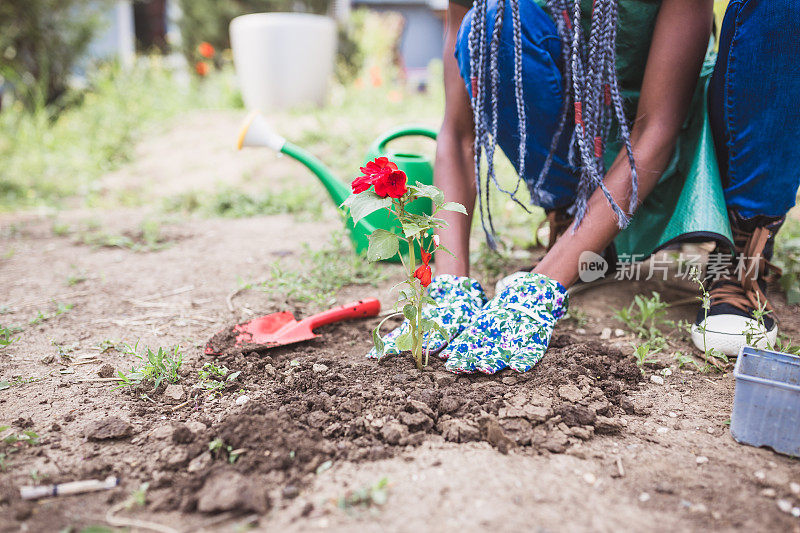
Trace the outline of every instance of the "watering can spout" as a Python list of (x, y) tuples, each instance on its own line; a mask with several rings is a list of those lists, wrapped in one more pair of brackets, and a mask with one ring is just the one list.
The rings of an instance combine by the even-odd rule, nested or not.
[(275, 132), (269, 125), (265, 117), (260, 112), (256, 111), (246, 117), (239, 135), (237, 146), (240, 150), (245, 147), (266, 147), (289, 156), (303, 164), (318, 178), (337, 205), (341, 205), (351, 192), (350, 187), (338, 178), (318, 159), (308, 152), (290, 142)]

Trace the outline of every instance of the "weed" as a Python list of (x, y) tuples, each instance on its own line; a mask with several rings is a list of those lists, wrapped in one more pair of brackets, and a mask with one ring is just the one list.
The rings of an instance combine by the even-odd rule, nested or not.
[(141, 484), (138, 488), (132, 491), (126, 502), (125, 508), (129, 510), (138, 507), (140, 508), (145, 506), (147, 502), (147, 492), (149, 488), (149, 483), (146, 482)]
[(97, 344), (94, 348), (101, 354), (107, 353), (113, 350), (118, 352), (122, 351), (120, 342), (109, 339), (105, 339)]
[[(35, 432), (31, 430), (25, 430), (20, 433), (11, 432), (0, 438), (0, 470), (5, 470), (7, 465), (7, 460), (10, 455), (19, 451), (24, 447), (34, 446), (39, 443), (39, 435)], [(10, 426), (0, 426), (0, 436), (10, 430)]]
[(69, 275), (66, 281), (67, 285), (71, 287), (81, 283), (85, 282), (88, 278), (85, 272), (80, 271), (74, 274)]
[(633, 356), (636, 358), (637, 364), (640, 368), (648, 364), (653, 364), (659, 362), (651, 357), (658, 353), (663, 349), (664, 345), (659, 342), (661, 341), (649, 340), (640, 345), (631, 344), (634, 348)]
[(630, 304), (628, 308), (624, 308), (616, 312), (614, 316), (640, 337), (649, 340), (663, 339), (663, 334), (659, 328), (661, 326), (668, 325), (665, 318), (666, 312), (666, 308), (670, 305), (665, 302), (661, 301), (659, 293), (652, 291), (652, 296), (648, 298), (638, 294), (634, 296), (634, 301)]
[(239, 371), (231, 373), (228, 368), (222, 365), (218, 366), (213, 363), (209, 362), (204, 364), (202, 368), (198, 370), (198, 375), (200, 380), (196, 387), (206, 390), (212, 394), (220, 394), (227, 384), (237, 379), (240, 374)]
[(721, 359), (727, 363), (728, 359), (726, 355), (714, 348), (708, 348), (707, 344), (706, 327), (706, 321), (711, 304), (711, 298), (703, 282), (699, 276), (699, 270), (693, 267), (690, 273), (690, 278), (698, 285), (701, 294), (698, 298), (701, 302), (702, 309), (704, 310), (704, 319), (701, 326), (698, 326), (702, 334), (703, 340), (703, 352), (706, 365), (700, 372), (708, 371), (708, 366), (710, 358)]
[(582, 328), (586, 326), (589, 320), (589, 317), (587, 313), (583, 311), (575, 305), (571, 305), (564, 319), (573, 322), (577, 328)]
[(12, 326), (4, 326), (0, 325), (0, 348), (6, 347), (12, 344), (18, 340), (19, 336), (14, 336), (15, 333), (22, 331), (22, 327)]
[(688, 364), (692, 363), (696, 365), (694, 359), (690, 356), (680, 351), (676, 351), (673, 356), (678, 366), (678, 368), (682, 368)]
[(372, 486), (366, 486), (346, 493), (338, 498), (337, 505), (340, 509), (347, 510), (357, 507), (364, 507), (381, 506), (385, 504), (388, 498), (388, 478), (384, 477)]
[(155, 350), (145, 346), (143, 351), (139, 351), (138, 342), (133, 346), (124, 344), (124, 354), (133, 355), (142, 361), (142, 365), (132, 367), (130, 373), (126, 374), (121, 371), (117, 372), (122, 382), (116, 388), (135, 387), (145, 383), (152, 383), (154, 390), (158, 388), (162, 382), (176, 383), (179, 379), (178, 371), (182, 363), (182, 355), (180, 351), (180, 346), (176, 345), (169, 349), (159, 347)]
[(756, 346), (763, 343), (769, 350), (782, 352), (800, 356), (800, 346), (793, 345), (791, 339), (784, 335), (780, 335), (776, 338), (775, 342), (771, 342), (767, 334), (767, 329), (765, 323), (765, 318), (772, 312), (766, 308), (766, 302), (759, 302), (759, 307), (753, 311), (753, 315), (757, 322), (757, 326), (750, 325), (745, 332), (746, 344), (752, 346)]
[(238, 458), (245, 451), (241, 449), (235, 451), (232, 446), (228, 445), (220, 438), (216, 438), (208, 444), (210, 453), (216, 457), (225, 457), (229, 464), (234, 464)]
[(344, 246), (342, 242), (341, 233), (336, 233), (333, 238), (332, 243), (319, 251), (313, 251), (306, 245), (300, 268), (287, 269), (279, 265), (273, 265), (270, 279), (261, 284), (261, 288), (270, 295), (283, 297), (290, 301), (303, 302), (312, 302), (321, 307), (327, 306), (335, 301), (335, 293), (344, 286), (355, 284), (375, 284), (385, 278), (385, 274)]
[(46, 313), (38, 309), (36, 316), (29, 321), (29, 325), (37, 325), (62, 315), (66, 313), (74, 308), (74, 304), (66, 304), (54, 301), (56, 308), (54, 311)]
[(72, 358), (70, 354), (80, 347), (77, 342), (69, 345), (62, 345), (58, 343), (54, 340), (51, 340), (51, 344), (56, 348), (59, 356), (63, 360), (68, 360)]

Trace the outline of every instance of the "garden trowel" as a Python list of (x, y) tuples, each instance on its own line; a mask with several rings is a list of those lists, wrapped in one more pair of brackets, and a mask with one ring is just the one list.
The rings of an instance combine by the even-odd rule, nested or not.
[(379, 299), (370, 298), (333, 308), (298, 321), (294, 317), (291, 312), (282, 312), (274, 313), (231, 326), (215, 334), (207, 343), (205, 349), (205, 355), (220, 355), (232, 351), (243, 351), (248, 350), (257, 351), (309, 340), (319, 336), (312, 331), (317, 327), (350, 319), (377, 316), (381, 308)]

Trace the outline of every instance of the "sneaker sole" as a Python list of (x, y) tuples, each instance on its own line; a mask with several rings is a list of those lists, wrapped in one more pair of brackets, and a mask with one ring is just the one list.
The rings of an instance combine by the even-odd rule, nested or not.
[[(742, 347), (748, 345), (746, 335), (742, 333), (737, 334), (714, 331), (706, 329), (705, 334), (705, 339), (701, 328), (696, 325), (692, 325), (691, 336), (693, 343), (700, 351), (704, 351), (704, 342), (707, 349), (714, 349), (730, 357), (737, 357)], [(770, 345), (774, 345), (777, 339), (777, 326), (775, 325), (771, 330), (767, 331), (765, 336), (763, 336), (756, 342), (754, 347), (761, 349), (767, 349)]]

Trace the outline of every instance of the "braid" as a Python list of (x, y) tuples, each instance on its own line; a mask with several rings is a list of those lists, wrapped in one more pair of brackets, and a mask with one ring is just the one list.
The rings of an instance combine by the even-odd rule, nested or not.
[[(624, 143), (631, 170), (632, 195), (627, 210), (634, 211), (638, 200), (638, 180), (628, 126), (616, 68), (616, 46), (619, 0), (594, 0), (589, 27), (589, 34), (585, 37), (581, 22), (582, 0), (547, 0), (546, 6), (556, 26), (561, 43), (561, 59), (563, 64), (564, 96), (559, 118), (546, 159), (530, 192), (532, 202), (542, 202), (548, 195), (542, 189), (571, 113), (575, 122), (569, 145), (568, 162), (577, 170), (579, 177), (575, 200), (570, 210), (579, 225), (585, 215), (589, 198), (599, 186), (615, 213), (620, 227), (626, 227), (630, 218), (616, 202), (602, 181), (606, 170), (604, 160), (605, 142), (615, 121), (618, 125), (620, 137)], [(469, 38), (472, 104), (474, 119), (474, 166), (481, 223), (490, 246), (495, 248), (493, 223), (489, 206), (489, 182), (528, 210), (516, 197), (520, 185), (519, 180), (514, 191), (506, 191), (500, 185), (495, 174), (494, 161), (498, 135), (498, 58), (503, 20), (507, 3), (512, 18), (514, 95), (518, 124), (519, 149), (517, 170), (522, 180), (526, 172), (527, 125), (523, 86), (522, 59), (522, 33), (519, 0), (497, 0), (493, 31), (490, 38), (487, 28), (488, 0), (474, 0), (472, 22)], [(485, 181), (481, 175), (481, 157), (486, 154), (487, 169)], [(486, 113), (487, 97), (490, 105), (490, 118)], [(489, 86), (488, 96), (484, 88), (488, 80)]]

